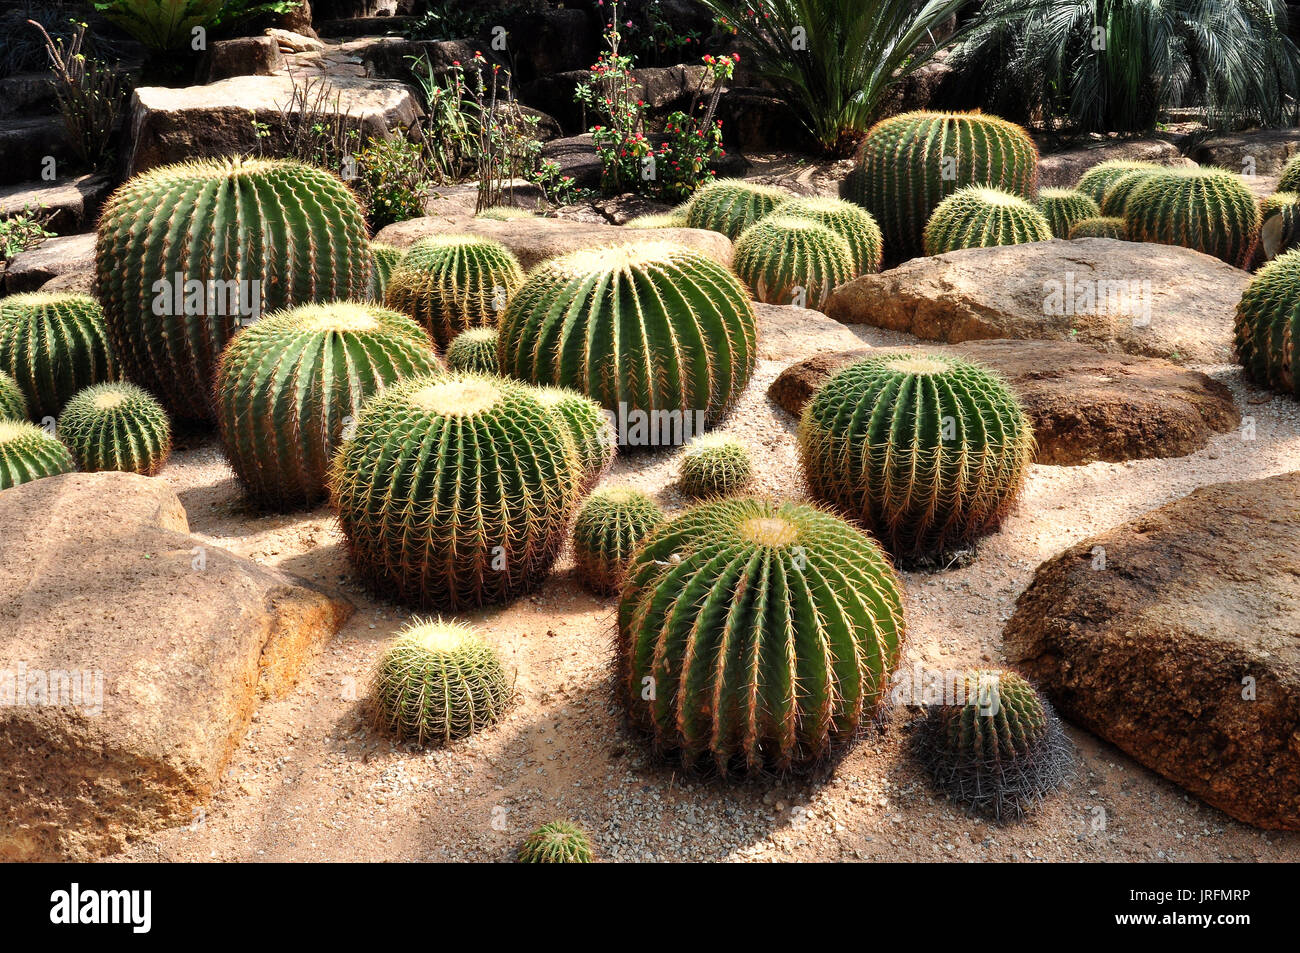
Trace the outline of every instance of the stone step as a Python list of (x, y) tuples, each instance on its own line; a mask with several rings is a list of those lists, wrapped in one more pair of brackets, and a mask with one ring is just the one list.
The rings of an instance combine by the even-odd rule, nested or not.
[(64, 171), (61, 167), (71, 159), (70, 143), (61, 117), (48, 116), (12, 117), (0, 121), (0, 186), (41, 179), (45, 173), (47, 157), (54, 157), (54, 174)]
[(31, 72), (14, 74), (0, 79), (0, 120), (20, 115), (45, 114), (53, 113), (55, 107), (55, 96), (53, 83), (49, 74), (44, 72)]
[(79, 232), (94, 225), (99, 209), (112, 187), (112, 180), (105, 174), (88, 174), (64, 178), (51, 182), (26, 182), (0, 188), (0, 218), (20, 213), (29, 208), (46, 210), (52, 214), (46, 228), (61, 235)]

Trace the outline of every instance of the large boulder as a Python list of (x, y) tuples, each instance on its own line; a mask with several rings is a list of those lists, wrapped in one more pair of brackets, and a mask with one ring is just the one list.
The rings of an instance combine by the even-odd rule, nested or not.
[(861, 342), (848, 328), (816, 310), (792, 306), (753, 302), (758, 321), (758, 344), (760, 360), (783, 363), (802, 362), (822, 353), (843, 354), (849, 349), (861, 347)]
[(1038, 446), (1036, 460), (1039, 464), (1068, 465), (1187, 455), (1206, 446), (1212, 434), (1229, 431), (1240, 425), (1240, 415), (1226, 386), (1204, 374), (1158, 359), (1106, 353), (1072, 342), (1017, 340), (987, 340), (947, 346), (852, 350), (817, 354), (786, 368), (769, 387), (769, 397), (797, 417), (813, 394), (830, 376), (849, 364), (884, 350), (946, 354), (978, 362), (1001, 374), (1019, 398), (1033, 426)]
[(882, 273), (862, 276), (835, 289), (825, 311), (838, 320), (908, 332), (922, 339), (949, 343), (992, 338), (1073, 340), (1107, 350), (1168, 359), (1177, 363), (1224, 364), (1231, 362), (1234, 311), (1251, 275), (1214, 258), (1182, 247), (1101, 239), (1061, 240), (966, 250), (912, 260)]
[(64, 121), (59, 116), (20, 116), (0, 120), (0, 183), (7, 184), (39, 180), (51, 173), (57, 176), (66, 164), (70, 164), (73, 155), (71, 143)]
[(261, 698), (281, 695), (295, 682), (304, 660), (347, 619), (352, 607), (280, 571), (261, 566), (189, 535), (184, 508), (164, 481), (108, 471), (52, 477), (0, 492), (0, 745), (0, 860), (84, 860), (118, 850), (129, 840), (158, 827), (189, 822), (218, 783)]
[(270, 75), (286, 68), (286, 60), (276, 39), (271, 36), (253, 36), (216, 41), (209, 47), (202, 66), (202, 79), (206, 84), (237, 76), (260, 75)]
[(1147, 139), (1106, 140), (1041, 156), (1039, 163), (1039, 187), (1073, 187), (1086, 170), (1104, 161), (1117, 160), (1144, 161), (1173, 166), (1189, 166), (1194, 164), (1182, 154), (1173, 142), (1163, 139)]
[(4, 289), (7, 295), (37, 290), (53, 279), (66, 274), (93, 270), (96, 239), (95, 233), (49, 238), (35, 247), (20, 253), (10, 260), (4, 273)]
[(1289, 159), (1300, 152), (1300, 130), (1292, 129), (1250, 130), (1249, 131), (1213, 137), (1202, 142), (1194, 151), (1195, 158), (1201, 163), (1223, 167), (1247, 176), (1279, 174)]
[(1300, 472), (1258, 480), (1210, 486), (1074, 546), (1042, 565), (1020, 599), (1005, 632), (1006, 657), (1044, 687), (1062, 714), (1236, 819), (1264, 828), (1300, 829)]

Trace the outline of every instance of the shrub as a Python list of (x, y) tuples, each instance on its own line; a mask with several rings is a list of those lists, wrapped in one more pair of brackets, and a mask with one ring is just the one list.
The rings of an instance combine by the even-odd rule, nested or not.
[(1240, 176), (1222, 169), (1199, 167), (1167, 169), (1151, 175), (1129, 196), (1123, 215), (1131, 240), (1189, 247), (1241, 268), (1247, 267), (1254, 250), (1260, 227), (1260, 213), (1255, 198)]
[(34, 420), (57, 417), (66, 402), (78, 391), (90, 385), (116, 379), (119, 375), (106, 332), (103, 311), (93, 297), (76, 294), (33, 292), (0, 298), (0, 368), (12, 376), (21, 388), (30, 414)]
[(94, 0), (94, 8), (131, 34), (149, 49), (155, 51), (175, 51), (188, 49), (195, 27), (214, 33), (257, 15), (289, 12), (298, 5), (298, 0), (186, 0)]
[(36, 25), (45, 41), (52, 72), (58, 108), (72, 147), (78, 158), (89, 168), (98, 169), (108, 157), (115, 127), (125, 105), (130, 85), (118, 71), (85, 53), (83, 47), (87, 25), (82, 23), (66, 46), (63, 39), (53, 39), (43, 26)]
[(145, 391), (130, 383), (116, 382), (95, 385), (78, 392), (66, 405), (57, 421), (57, 434), (69, 449), (78, 469), (86, 472), (121, 471), (153, 476), (163, 467), (171, 450), (171, 432), (167, 415), (159, 403)]
[(1053, 237), (1060, 238), (1068, 238), (1072, 227), (1079, 221), (1100, 215), (1101, 211), (1095, 201), (1085, 194), (1074, 189), (1058, 188), (1043, 188), (1039, 193), (1034, 205), (1047, 221)]
[(698, 497), (727, 496), (736, 494), (746, 488), (752, 481), (753, 469), (748, 450), (735, 438), (717, 434), (709, 434), (693, 439), (683, 450), (680, 461), (679, 478), (682, 491), (689, 496)]
[(582, 505), (574, 522), (572, 539), (578, 578), (588, 589), (599, 595), (611, 595), (617, 593), (622, 584), (628, 562), (644, 537), (664, 520), (664, 514), (660, 507), (646, 495), (629, 487), (618, 486), (594, 491)]
[(924, 232), (925, 254), (933, 256), (960, 249), (1008, 245), (1050, 240), (1053, 234), (1047, 219), (1032, 205), (1020, 197), (987, 187), (971, 186), (954, 193), (936, 208)]
[(25, 483), (51, 476), (75, 471), (75, 464), (66, 447), (44, 429), (26, 421), (0, 420), (0, 491)]
[(522, 863), (592, 863), (595, 859), (593, 846), (589, 836), (577, 825), (568, 821), (556, 820), (543, 825), (529, 835), (520, 849), (517, 860)]
[(754, 298), (767, 303), (790, 304), (817, 309), (823, 308), (835, 287), (848, 281), (853, 275), (852, 253), (846, 241), (829, 228), (809, 219), (772, 214), (764, 217), (741, 233), (734, 246), (733, 268), (748, 285)]
[(874, 218), (860, 206), (854, 203), (831, 197), (814, 196), (788, 199), (774, 209), (772, 215), (791, 216), (812, 220), (828, 228), (845, 240), (851, 252), (853, 276), (878, 272), (881, 266), (883, 251), (883, 235)]
[(369, 137), (366, 147), (357, 154), (357, 179), (355, 184), (366, 208), (369, 226), (375, 231), (394, 223), (423, 216), (434, 181), (425, 165), (423, 147), (400, 131), (390, 137)]
[(9, 260), (24, 251), (39, 246), (46, 238), (55, 237), (55, 233), (46, 229), (52, 217), (47, 209), (35, 209), (29, 206), (22, 211), (0, 219), (0, 262)]

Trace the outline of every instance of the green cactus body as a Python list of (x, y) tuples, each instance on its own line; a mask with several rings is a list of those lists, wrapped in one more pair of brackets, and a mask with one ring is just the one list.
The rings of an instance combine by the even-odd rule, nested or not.
[(670, 212), (641, 215), (631, 219), (624, 223), (623, 227), (634, 229), (684, 228), (689, 227), (684, 209), (675, 209)]
[(450, 370), (495, 374), (498, 370), (498, 330), (494, 327), (472, 328), (457, 335), (448, 345), (444, 353), (444, 357)]
[(513, 689), (498, 655), (472, 627), (456, 621), (416, 620), (404, 628), (381, 656), (371, 682), (376, 723), (417, 744), (444, 744), (466, 737), (499, 721), (512, 699)]
[(371, 242), (370, 247), (372, 256), (369, 288), (367, 296), (368, 300), (379, 303), (384, 301), (389, 280), (393, 271), (404, 254), (403, 250), (385, 243)]
[(1131, 240), (1187, 247), (1210, 255), (1238, 267), (1246, 268), (1254, 252), (1260, 226), (1260, 211), (1255, 198), (1240, 176), (1225, 170), (1208, 167), (1167, 169), (1151, 175), (1131, 193), (1125, 206), (1124, 218)]
[(1151, 170), (1132, 170), (1116, 177), (1107, 187), (1099, 204), (1100, 215), (1111, 217), (1123, 217), (1128, 200), (1132, 194), (1154, 174)]
[(0, 298), (0, 369), (12, 376), (22, 391), (28, 412), (34, 420), (57, 417), (64, 405), (77, 391), (94, 384), (118, 379), (119, 373), (105, 328), (103, 311), (93, 298), (84, 295), (35, 292)]
[(710, 230), (722, 233), (734, 241), (742, 232), (756, 221), (772, 212), (777, 205), (791, 197), (790, 193), (773, 187), (752, 184), (741, 180), (723, 179), (708, 182), (699, 189), (685, 206), (686, 227)]
[(269, 315), (238, 333), (223, 354), (217, 372), (218, 424), (226, 456), (248, 494), (262, 505), (283, 510), (312, 506), (326, 497), (326, 477), (333, 454), (368, 397), (403, 378), (431, 374), (440, 370), (426, 332), (411, 319), (376, 305), (338, 302), (302, 307)]
[(75, 464), (67, 448), (44, 429), (26, 421), (0, 420), (0, 491), (46, 477), (75, 471)]
[(1035, 447), (1032, 429), (1018, 401), (999, 377), (977, 365), (954, 358), (911, 354), (885, 354), (850, 365), (829, 379), (806, 406), (799, 428), (800, 454), (811, 495), (860, 521), (897, 557), (916, 558), (940, 556), (994, 528), (1012, 506), (1027, 474)]
[(924, 228), (935, 210), (951, 194), (967, 186), (982, 185), (1030, 199), (1037, 191), (1038, 153), (1033, 141), (1021, 127), (996, 117), (975, 113), (912, 112), (885, 119), (873, 126), (864, 139), (846, 196), (867, 208), (882, 229), (886, 249), (892, 257), (907, 258), (922, 253)]
[(1090, 238), (1106, 238), (1118, 240), (1127, 240), (1127, 228), (1123, 218), (1099, 216), (1083, 219), (1077, 222), (1072, 227), (1069, 234), (1069, 239)]
[[(746, 291), (731, 271), (701, 254), (668, 242), (645, 242), (610, 248), (585, 249), (538, 264), (500, 318), (499, 359), (504, 372), (531, 383), (565, 386), (580, 391), (613, 412), (637, 411), (653, 416), (665, 430), (665, 416), (675, 415), (677, 429), (715, 423), (734, 403), (750, 379), (756, 362), (756, 316)], [(621, 443), (638, 442), (637, 433), (619, 433)]]
[(565, 426), (574, 443), (583, 472), (580, 492), (584, 493), (597, 483), (613, 463), (617, 445), (616, 438), (608, 415), (597, 403), (571, 389), (556, 387), (539, 387), (534, 390), (544, 406), (553, 411)]
[(421, 239), (412, 245), (390, 277), (385, 298), (386, 306), (414, 318), (431, 332), (439, 348), (446, 348), (456, 335), (469, 328), (495, 326), (499, 314), (525, 278), (518, 261), (506, 246), (494, 240), (471, 235), (435, 235)]
[(57, 434), (70, 451), (78, 469), (85, 472), (120, 471), (153, 476), (164, 466), (171, 449), (171, 429), (165, 410), (151, 395), (135, 385), (123, 381), (95, 385), (78, 392), (67, 404), (57, 422)]
[(1150, 162), (1126, 160), (1108, 160), (1090, 167), (1082, 174), (1075, 188), (1094, 200), (1100, 208), (1104, 206), (1106, 193), (1114, 185), (1122, 180), (1135, 184), (1145, 176), (1162, 171), (1169, 167)]
[(627, 565), (640, 542), (664, 520), (664, 514), (660, 507), (645, 494), (628, 487), (618, 486), (594, 491), (582, 505), (574, 522), (572, 540), (578, 577), (587, 588), (599, 595), (615, 595), (622, 585)]
[(650, 732), (657, 752), (677, 752), (688, 766), (707, 759), (724, 773), (736, 768), (782, 770), (820, 760), (851, 741), (865, 713), (869, 718), (883, 697), (905, 633), (899, 578), (872, 539), (842, 520), (809, 505), (733, 497), (702, 503), (652, 531), (629, 563), (618, 610), (619, 686), (632, 725)]
[(1260, 268), (1245, 290), (1237, 308), (1235, 320), (1236, 357), (1250, 378), (1258, 385), (1300, 397), (1300, 249), (1286, 252)]
[(1033, 205), (1017, 196), (982, 186), (972, 186), (953, 193), (936, 208), (925, 230), (924, 242), (926, 254), (931, 256), (962, 249), (1018, 244), (1050, 240), (1053, 234), (1048, 221)]
[(1300, 155), (1294, 155), (1285, 164), (1279, 180), (1277, 188), (1279, 192), (1291, 192), (1300, 193)]
[(15, 379), (5, 371), (0, 371), (0, 420), (27, 420), (27, 404), (22, 390)]
[(316, 301), (365, 297), (370, 281), (371, 257), (364, 217), (355, 197), (343, 182), (328, 171), (289, 160), (197, 160), (151, 170), (129, 180), (110, 197), (100, 219), (96, 252), (96, 284), (113, 348), (128, 377), (159, 398), (175, 417), (214, 421), (213, 376), (222, 350), (239, 327), (266, 313)]
[(696, 438), (686, 445), (681, 455), (679, 475), (681, 489), (686, 494), (694, 497), (729, 496), (744, 490), (752, 482), (753, 470), (748, 451), (739, 440), (721, 434), (709, 434)]
[(1300, 192), (1277, 192), (1260, 202), (1261, 213), (1260, 245), (1264, 260), (1272, 260), (1287, 251), (1300, 246)]
[(768, 215), (745, 230), (735, 242), (733, 268), (747, 284), (756, 300), (779, 304), (794, 304), (815, 309), (823, 308), (833, 289), (853, 277), (852, 253), (846, 241), (827, 227), (809, 219), (789, 216)]
[(463, 373), (401, 380), (367, 402), (358, 418), (354, 436), (340, 447), (331, 467), (330, 489), (353, 564), (378, 592), (423, 607), (457, 610), (509, 599), (535, 586), (546, 576), (562, 544), (577, 501), (582, 472), (572, 440), (555, 413), (543, 405), (532, 389), (504, 379)]
[(853, 276), (878, 272), (881, 266), (883, 253), (883, 235), (874, 218), (864, 209), (855, 203), (831, 197), (815, 196), (792, 198), (782, 203), (773, 210), (772, 216), (790, 216), (809, 219), (827, 227), (845, 240), (850, 250)]
[(530, 834), (520, 849), (517, 858), (519, 863), (593, 863), (595, 859), (594, 847), (589, 836), (577, 825), (569, 821), (556, 820), (543, 825)]
[(1074, 189), (1058, 188), (1043, 188), (1039, 193), (1034, 205), (1047, 221), (1053, 237), (1060, 238), (1068, 238), (1073, 225), (1082, 220), (1100, 215), (1100, 210), (1096, 202), (1085, 194)]

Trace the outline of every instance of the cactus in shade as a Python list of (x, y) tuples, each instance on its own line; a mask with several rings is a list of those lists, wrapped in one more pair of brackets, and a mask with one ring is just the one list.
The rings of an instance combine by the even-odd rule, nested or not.
[(4, 371), (0, 371), (0, 420), (27, 420), (27, 407), (25, 398), (21, 389), (14, 378)]
[(594, 849), (591, 839), (581, 827), (569, 821), (556, 820), (541, 826), (531, 833), (520, 848), (517, 860), (521, 863), (593, 863), (595, 859)]
[(439, 368), (426, 332), (411, 319), (376, 305), (338, 302), (306, 306), (269, 315), (238, 333), (221, 357), (216, 382), (219, 430), (227, 459), (249, 495), (262, 505), (283, 510), (314, 505), (326, 496), (325, 480), (331, 458), (369, 396), (403, 378), (438, 372)]
[(1262, 255), (1265, 260), (1272, 260), (1287, 251), (1300, 246), (1300, 192), (1277, 192), (1261, 201), (1261, 219), (1260, 242)]
[(1235, 347), (1237, 360), (1257, 385), (1300, 397), (1300, 249), (1286, 252), (1260, 268), (1248, 285), (1238, 305), (1235, 318)]
[(753, 469), (748, 451), (738, 439), (719, 434), (707, 434), (691, 441), (682, 451), (679, 469), (679, 480), (682, 491), (692, 497), (702, 497), (734, 495), (747, 487), (753, 479)]
[(512, 221), (539, 218), (534, 212), (523, 208), (511, 206), (494, 206), (477, 213), (474, 217), (481, 220), (502, 221)]
[(1021, 675), (1005, 670), (969, 670), (962, 677), (954, 704), (930, 706), (914, 738), (915, 750), (939, 789), (956, 802), (1000, 821), (1020, 820), (1069, 778), (1073, 771), (1073, 751), (1051, 707)]
[(1277, 188), (1279, 192), (1295, 192), (1300, 193), (1300, 155), (1294, 155), (1285, 164), (1279, 180)]
[(839, 518), (809, 505), (733, 497), (702, 503), (651, 532), (628, 565), (618, 609), (619, 690), (633, 726), (649, 731), (659, 753), (676, 752), (687, 766), (708, 759), (723, 773), (739, 768), (783, 770), (819, 760), (851, 741), (864, 716), (870, 717), (885, 694), (903, 636), (903, 612), (899, 581), (887, 558), (867, 535)]
[(100, 218), (96, 254), (96, 286), (115, 354), (128, 377), (159, 398), (175, 417), (215, 420), (212, 382), (219, 355), (239, 327), (267, 313), (315, 301), (365, 297), (369, 286), (372, 260), (363, 213), (351, 191), (333, 173), (290, 160), (196, 160), (151, 170), (129, 180), (110, 197)]
[(26, 421), (0, 420), (0, 491), (5, 489), (46, 477), (75, 471), (75, 464), (67, 448), (44, 429)]
[(449, 368), (454, 371), (467, 371), (494, 374), (498, 369), (498, 333), (495, 327), (472, 328), (457, 335), (449, 344), (444, 352), (444, 356)]
[(461, 373), (405, 379), (368, 400), (357, 420), (354, 434), (335, 455), (330, 474), (331, 495), (354, 567), (381, 594), (424, 607), (457, 610), (512, 598), (538, 584), (546, 576), (565, 538), (583, 474), (572, 441), (558, 417), (527, 387), (501, 378)]
[(1101, 214), (1097, 203), (1087, 195), (1074, 189), (1060, 188), (1043, 188), (1039, 193), (1034, 205), (1047, 221), (1053, 237), (1060, 238), (1068, 238), (1071, 229), (1077, 222)]
[(376, 723), (417, 744), (446, 743), (469, 736), (499, 720), (511, 701), (513, 689), (498, 655), (473, 628), (461, 622), (417, 619), (403, 628), (382, 655), (374, 673), (371, 690)]
[(1127, 230), (1124, 219), (1119, 217), (1112, 217), (1098, 216), (1081, 220), (1073, 225), (1069, 233), (1069, 239), (1090, 238), (1106, 238), (1118, 240), (1127, 240)]
[(844, 239), (850, 248), (853, 276), (878, 272), (882, 263), (883, 247), (883, 236), (874, 218), (864, 209), (855, 203), (832, 197), (814, 196), (789, 199), (777, 206), (772, 215), (810, 219), (828, 228)]
[(686, 213), (683, 209), (675, 209), (670, 212), (641, 215), (631, 219), (624, 223), (623, 227), (635, 229), (688, 228)]
[(414, 318), (430, 331), (439, 347), (445, 349), (456, 335), (469, 328), (495, 325), (500, 312), (523, 281), (525, 273), (509, 248), (494, 240), (472, 235), (436, 235), (421, 239), (411, 246), (390, 277), (385, 297), (386, 306)]
[(903, 353), (874, 356), (843, 369), (822, 386), (805, 408), (798, 430), (801, 459), (812, 496), (861, 521), (893, 555), (914, 559), (940, 558), (995, 527), (1012, 505), (1026, 477), (1035, 447), (1032, 429), (1018, 401), (1000, 378), (977, 365), (954, 358)]
[(722, 179), (707, 182), (694, 194), (685, 207), (686, 226), (720, 232), (734, 241), (747, 228), (759, 219), (771, 213), (777, 205), (791, 197), (790, 193), (773, 187), (752, 184), (740, 180)]
[(392, 272), (404, 254), (401, 249), (384, 243), (372, 242), (370, 246), (372, 257), (370, 282), (367, 298), (371, 301), (382, 303), (385, 297), (387, 286)]
[(12, 376), (22, 391), (29, 415), (35, 420), (57, 417), (64, 405), (77, 391), (94, 384), (117, 379), (119, 374), (106, 331), (103, 313), (95, 300), (87, 295), (35, 292), (0, 298), (0, 369)]
[[(499, 326), (499, 358), (503, 372), (534, 384), (555, 384), (580, 391), (611, 411), (674, 414), (682, 426), (711, 425), (731, 407), (751, 377), (756, 361), (756, 316), (746, 291), (732, 272), (708, 257), (670, 242), (643, 242), (608, 248), (584, 249), (538, 264), (502, 314)], [(619, 438), (633, 443), (640, 438), (630, 430)], [(651, 421), (663, 424), (667, 418), (661, 415)]]
[(932, 256), (961, 249), (1008, 245), (1050, 240), (1052, 233), (1048, 220), (1031, 204), (1018, 196), (981, 186), (972, 186), (954, 193), (936, 208), (924, 232), (925, 253)]
[(1090, 197), (1102, 208), (1108, 189), (1121, 180), (1140, 179), (1146, 175), (1161, 171), (1166, 167), (1152, 162), (1125, 160), (1107, 160), (1089, 168), (1083, 173), (1075, 187), (1079, 191)]
[(923, 231), (934, 210), (954, 192), (969, 185), (983, 185), (1030, 199), (1036, 192), (1038, 152), (1032, 140), (1021, 127), (996, 117), (977, 113), (912, 112), (881, 120), (869, 130), (860, 149), (855, 173), (847, 184), (847, 197), (861, 204), (873, 215), (883, 232), (886, 251), (901, 259), (922, 253)]
[(745, 230), (734, 244), (733, 269), (747, 284), (755, 300), (817, 309), (823, 307), (834, 288), (853, 277), (852, 254), (845, 240), (828, 228), (810, 219), (769, 215)]
[(664, 514), (660, 507), (645, 494), (628, 487), (618, 486), (594, 491), (582, 505), (574, 522), (572, 540), (578, 577), (587, 588), (599, 595), (613, 595), (621, 587), (628, 561), (644, 537), (664, 520)]
[(1131, 193), (1125, 206), (1124, 216), (1129, 235), (1134, 241), (1183, 246), (1208, 254), (1238, 267), (1246, 268), (1254, 252), (1260, 226), (1260, 210), (1252, 192), (1238, 174), (1211, 167), (1165, 169), (1151, 175)]
[(616, 450), (616, 437), (608, 415), (596, 402), (570, 389), (550, 386), (535, 388), (536, 395), (562, 422), (573, 441), (583, 473), (580, 491), (584, 493), (597, 483), (612, 464)]
[(57, 421), (57, 434), (69, 449), (78, 468), (85, 472), (108, 471), (133, 472), (152, 477), (162, 468), (171, 450), (171, 429), (165, 410), (151, 395), (135, 385), (124, 382), (111, 382), (92, 386), (81, 391), (68, 402)]

